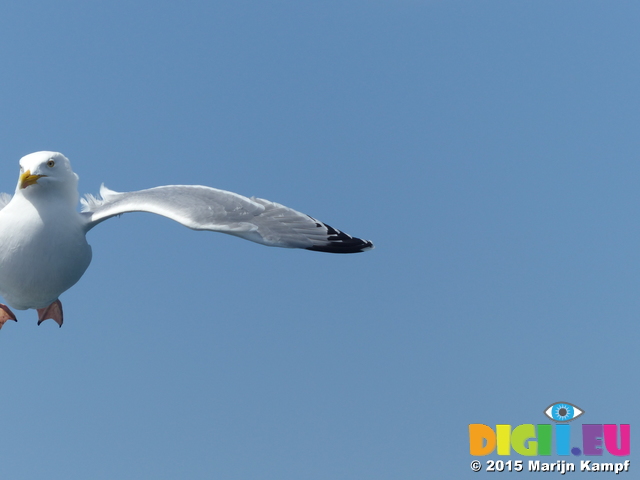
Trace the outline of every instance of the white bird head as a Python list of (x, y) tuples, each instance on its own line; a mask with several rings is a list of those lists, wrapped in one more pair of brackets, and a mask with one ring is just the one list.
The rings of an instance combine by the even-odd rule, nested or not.
[(46, 192), (56, 191), (59, 196), (68, 197), (77, 201), (77, 186), (79, 177), (72, 170), (69, 160), (59, 152), (41, 151), (24, 156), (20, 160), (20, 175), (16, 190), (16, 195), (23, 195), (27, 198), (36, 198)]

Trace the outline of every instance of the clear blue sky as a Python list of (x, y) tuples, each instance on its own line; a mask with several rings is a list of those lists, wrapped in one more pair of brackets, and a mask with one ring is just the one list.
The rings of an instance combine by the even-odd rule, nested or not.
[(95, 259), (82, 280), (62, 297), (66, 323), (60, 330), (51, 320), (36, 328), (36, 312), (28, 311), (0, 331), (0, 384), (2, 388), (0, 479), (381, 479), (478, 478), (469, 468), (468, 423), (546, 423), (541, 411), (554, 401), (570, 401), (585, 411), (584, 423), (630, 423), (639, 429), (637, 368), (640, 308), (640, 6), (634, 2), (477, 2), (409, 1), (300, 2), (26, 1), (0, 6), (0, 191), (14, 191), (20, 156), (42, 149), (64, 152), (80, 176), (80, 193), (97, 193), (100, 183), (120, 192), (167, 184), (203, 184), (281, 202), (376, 244), (374, 252), (348, 256), (269, 248), (219, 234), (191, 231), (162, 217), (132, 213), (97, 226), (89, 235)]

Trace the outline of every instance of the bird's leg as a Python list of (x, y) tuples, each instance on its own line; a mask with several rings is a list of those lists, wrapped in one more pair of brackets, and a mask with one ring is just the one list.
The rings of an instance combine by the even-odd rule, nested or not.
[(52, 319), (61, 327), (63, 323), (63, 312), (61, 302), (58, 299), (47, 307), (39, 309), (37, 309), (38, 313), (38, 325), (40, 325), (44, 320), (48, 319)]
[(3, 328), (2, 327), (7, 320), (12, 320), (17, 322), (17, 320), (15, 316), (8, 306), (4, 305), (5, 304), (0, 304), (0, 328)]

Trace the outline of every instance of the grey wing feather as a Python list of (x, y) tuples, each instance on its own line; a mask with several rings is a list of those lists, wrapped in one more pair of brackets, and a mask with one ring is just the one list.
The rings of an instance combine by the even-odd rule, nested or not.
[(263, 245), (290, 248), (303, 248), (334, 253), (354, 253), (374, 248), (371, 242), (352, 237), (304, 214), (277, 203), (253, 197), (249, 198), (235, 193), (204, 186), (163, 186), (139, 191), (120, 193), (108, 189), (103, 185), (100, 190), (101, 199), (88, 194), (82, 201), (82, 214), (85, 219), (85, 232), (99, 223), (114, 216), (130, 212), (149, 212), (165, 216), (195, 230), (210, 230), (234, 235)]
[(0, 210), (4, 208), (11, 200), (12, 199), (12, 195), (3, 192), (1, 193), (0, 194)]

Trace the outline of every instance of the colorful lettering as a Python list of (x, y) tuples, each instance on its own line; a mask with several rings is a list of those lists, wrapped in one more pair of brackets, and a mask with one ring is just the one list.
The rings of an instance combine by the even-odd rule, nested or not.
[[(536, 440), (535, 442), (536, 436), (535, 426), (531, 424), (523, 424), (515, 427), (511, 435), (511, 443), (514, 450), (521, 455), (526, 456), (535, 456), (538, 452), (538, 443)], [(528, 447), (525, 445), (528, 441)]]
[(556, 454), (560, 456), (566, 456), (570, 455), (570, 425), (566, 424), (556, 424)]
[(601, 456), (603, 453), (603, 425), (599, 424), (582, 424), (583, 440), (583, 451), (585, 455)]
[(547, 424), (537, 424), (538, 440), (538, 454), (547, 456), (551, 454), (551, 444), (552, 430), (551, 425)]
[(630, 425), (626, 424), (620, 424), (620, 448), (618, 448), (617, 435), (617, 425), (613, 424), (604, 424), (604, 435), (605, 447), (610, 454), (618, 456), (625, 456), (630, 455)]
[(492, 453), (496, 445), (496, 438), (494, 430), (487, 425), (481, 424), (469, 424), (470, 452), (472, 456), (483, 456)]
[[(552, 426), (548, 424), (521, 424), (512, 429), (512, 425), (504, 424), (496, 425), (495, 430), (485, 424), (469, 424), (470, 454), (474, 456), (485, 456), (495, 452), (502, 456), (510, 456), (512, 447), (517, 454), (524, 456), (550, 456), (552, 448)], [(582, 450), (578, 447), (571, 448), (571, 426), (566, 423), (556, 423), (555, 431), (556, 454), (560, 456), (579, 455), (602, 456), (605, 450), (612, 455), (619, 456), (630, 456), (630, 424), (624, 424), (582, 424)], [(618, 442), (618, 428), (620, 433)]]

